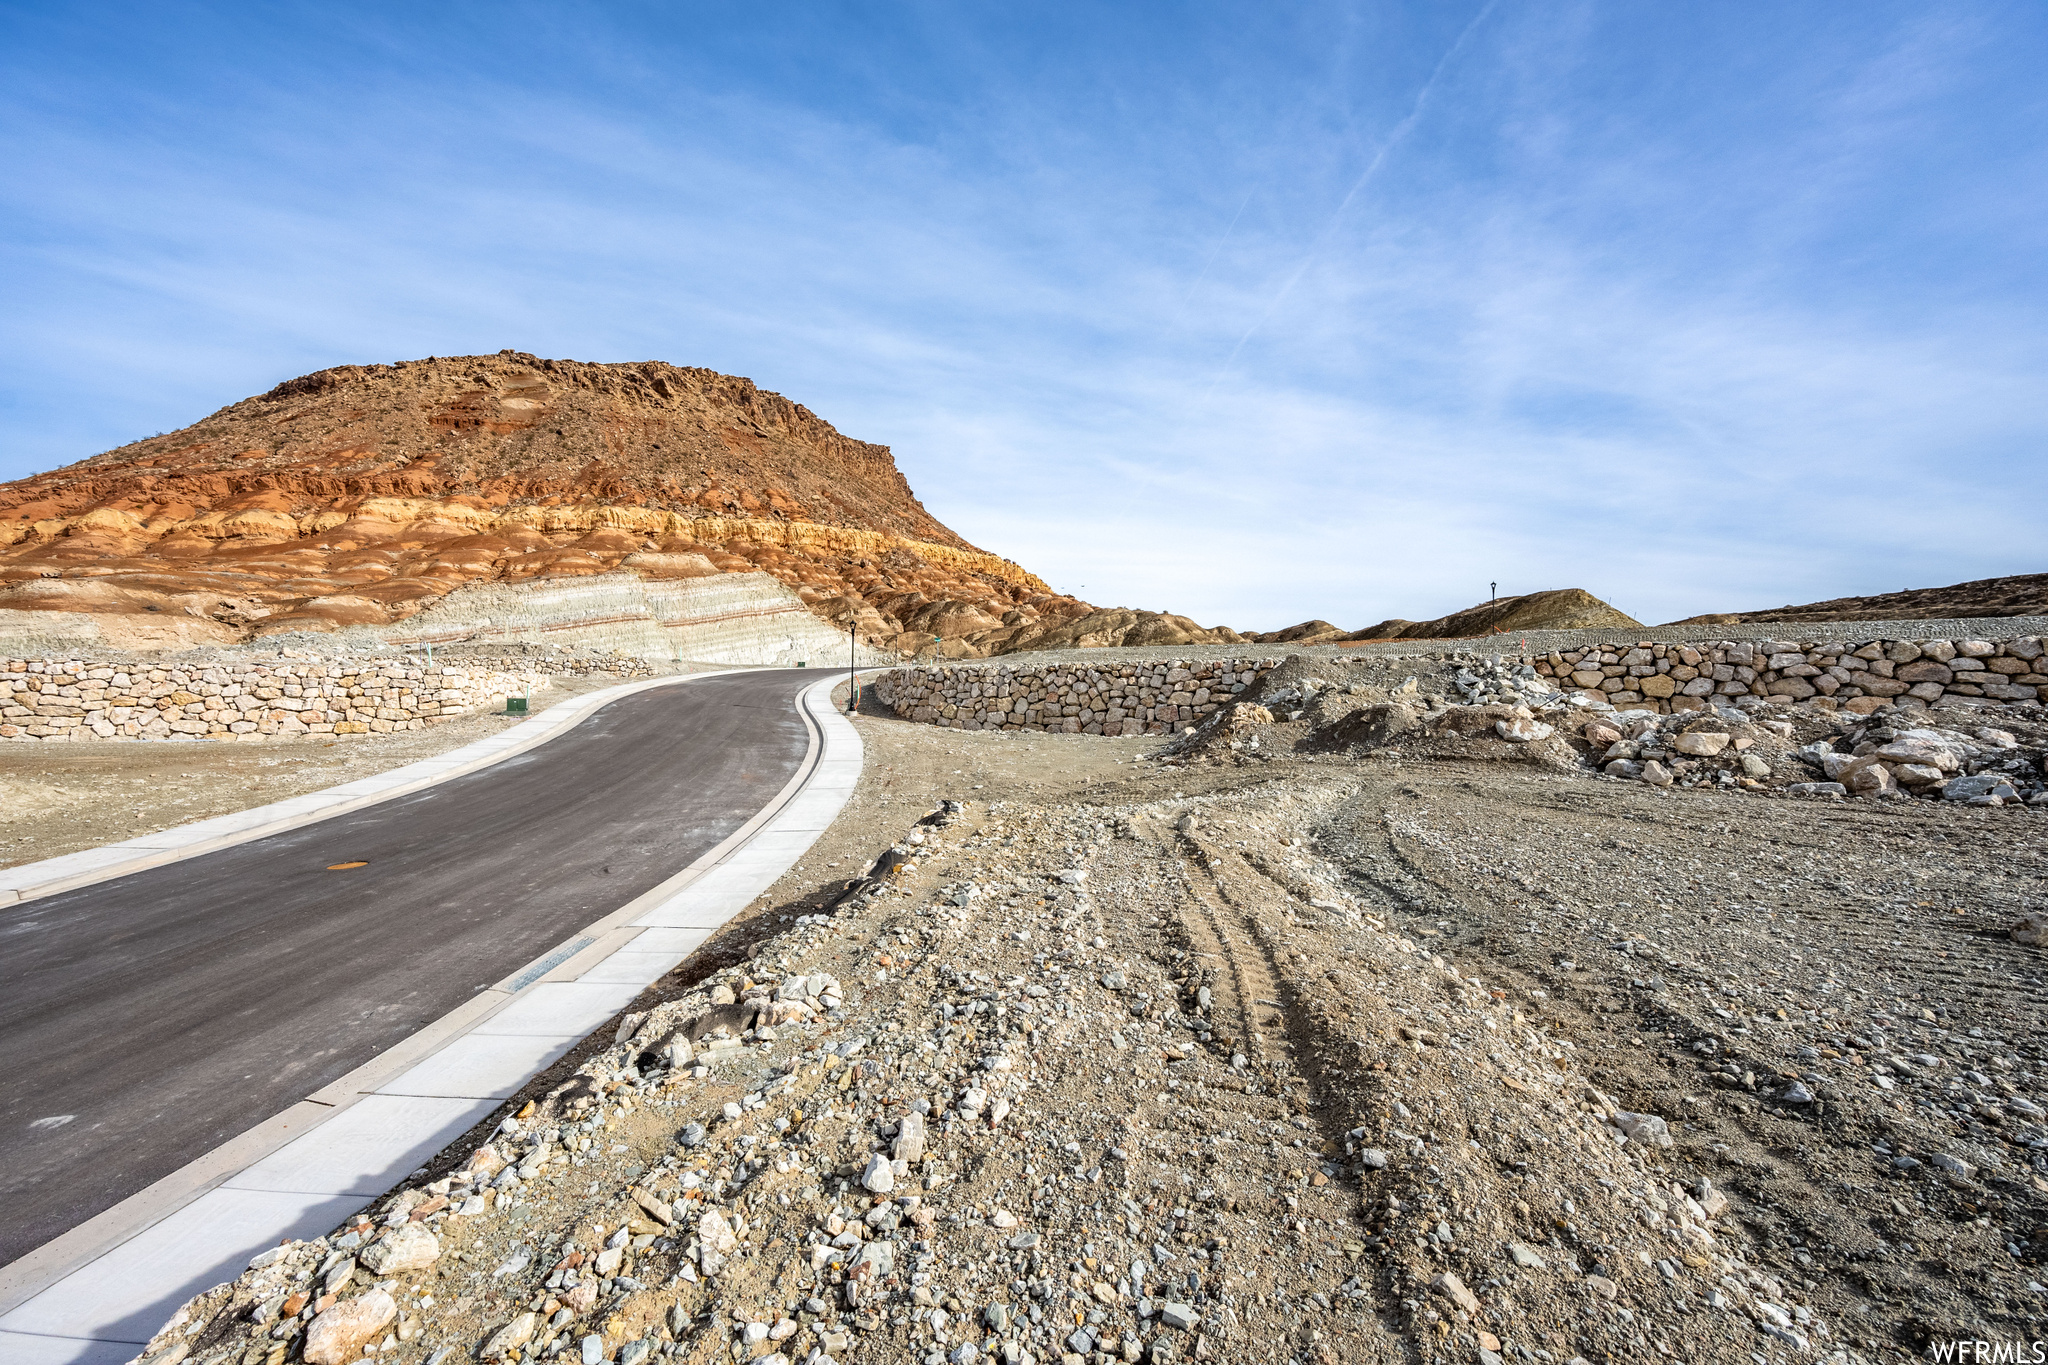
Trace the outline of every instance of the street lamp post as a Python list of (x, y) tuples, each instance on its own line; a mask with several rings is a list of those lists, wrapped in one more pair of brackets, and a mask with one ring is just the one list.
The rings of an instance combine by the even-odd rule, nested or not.
[(858, 688), (856, 674), (857, 647), (854, 623), (849, 622), (849, 695), (848, 714), (858, 713)]

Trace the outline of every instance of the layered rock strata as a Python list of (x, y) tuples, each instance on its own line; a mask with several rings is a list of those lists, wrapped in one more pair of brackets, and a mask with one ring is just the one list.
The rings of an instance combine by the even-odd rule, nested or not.
[(427, 666), (395, 660), (348, 662), (278, 660), (167, 667), (90, 660), (0, 660), (0, 740), (264, 740), (326, 735), (365, 735), (410, 730), (503, 705), (506, 697), (549, 686), (548, 677), (465, 667)]
[(497, 646), (512, 642), (602, 648), (641, 658), (741, 665), (792, 666), (802, 664), (894, 661), (865, 644), (854, 645), (847, 630), (822, 622), (796, 595), (765, 573), (728, 573), (686, 580), (648, 580), (627, 571), (581, 578), (479, 583), (460, 588), (403, 622), (380, 628), (354, 628), (337, 633), (336, 644), (372, 647), (379, 643), (409, 648), (460, 643)]
[(801, 406), (739, 378), (663, 364), (591, 364), (507, 353), (321, 370), (230, 406), (179, 432), (156, 436), (0, 488), (0, 636), (56, 636), (129, 649), (229, 644), (290, 631), (388, 631), (471, 585), (524, 585), (623, 573), (655, 585), (731, 574), (767, 577), (828, 630), (853, 629), (873, 647), (977, 656), (1047, 639), (1055, 644), (1204, 642), (1225, 637), (1160, 613), (1102, 612), (1053, 590), (1017, 564), (968, 544), (921, 507), (886, 447), (850, 439)]

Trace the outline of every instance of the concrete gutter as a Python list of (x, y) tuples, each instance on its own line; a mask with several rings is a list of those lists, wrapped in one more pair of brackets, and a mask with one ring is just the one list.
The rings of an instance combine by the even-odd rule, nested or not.
[[(0, 1359), (11, 1365), (113, 1365), (130, 1360), (184, 1301), (239, 1274), (256, 1252), (285, 1240), (318, 1236), (407, 1177), (670, 971), (793, 865), (834, 820), (860, 780), (863, 749), (856, 729), (830, 702), (840, 676), (830, 673), (797, 698), (812, 743), (795, 776), (751, 821), (691, 865), (344, 1077), (0, 1271)], [(139, 841), (11, 870), (16, 873), (67, 864), (55, 878), (8, 883), (32, 896), (82, 885), (304, 824), (476, 769), (552, 738), (620, 695), (691, 679), (662, 679), (610, 688), (552, 709), (509, 732), (433, 760), (224, 820), (251, 820), (243, 830), (218, 829), (189, 844)], [(552, 720), (546, 731), (511, 747), (504, 741)], [(224, 824), (210, 820), (173, 834)], [(372, 797), (365, 783), (387, 783)]]

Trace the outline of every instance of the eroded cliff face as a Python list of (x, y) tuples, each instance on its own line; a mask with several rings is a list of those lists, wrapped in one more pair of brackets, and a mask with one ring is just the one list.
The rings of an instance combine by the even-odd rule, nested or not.
[(93, 620), (99, 637), (142, 647), (232, 643), (287, 631), (372, 631), (399, 625), (466, 585), (525, 585), (622, 571), (655, 582), (758, 572), (782, 583), (817, 620), (880, 648), (975, 656), (1073, 634), (1116, 632), (1115, 616), (1058, 593), (1013, 562), (970, 546), (923, 509), (885, 447), (850, 439), (806, 409), (745, 379), (662, 363), (596, 364), (505, 353), (320, 370), (228, 407), (183, 430), (143, 440), (0, 488), (0, 622)]

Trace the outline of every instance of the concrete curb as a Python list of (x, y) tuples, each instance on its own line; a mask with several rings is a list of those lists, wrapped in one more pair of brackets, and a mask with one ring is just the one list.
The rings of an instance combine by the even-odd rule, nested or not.
[[(108, 1365), (130, 1360), (185, 1299), (238, 1275), (254, 1253), (286, 1239), (319, 1236), (453, 1141), (673, 968), (794, 864), (835, 818), (860, 779), (863, 749), (856, 729), (830, 703), (837, 676), (830, 674), (798, 695), (812, 743), (796, 774), (753, 820), (688, 867), (345, 1077), (0, 1271), (0, 1357), (13, 1365)], [(354, 798), (274, 828), (289, 828), (483, 766), (520, 750), (511, 748), (423, 780), (406, 779), (373, 798)], [(576, 721), (618, 696), (679, 678), (606, 689), (579, 700)], [(576, 723), (566, 719), (519, 749), (529, 748)], [(499, 743), (501, 735), (430, 763)], [(229, 838), (164, 861), (242, 840)]]

